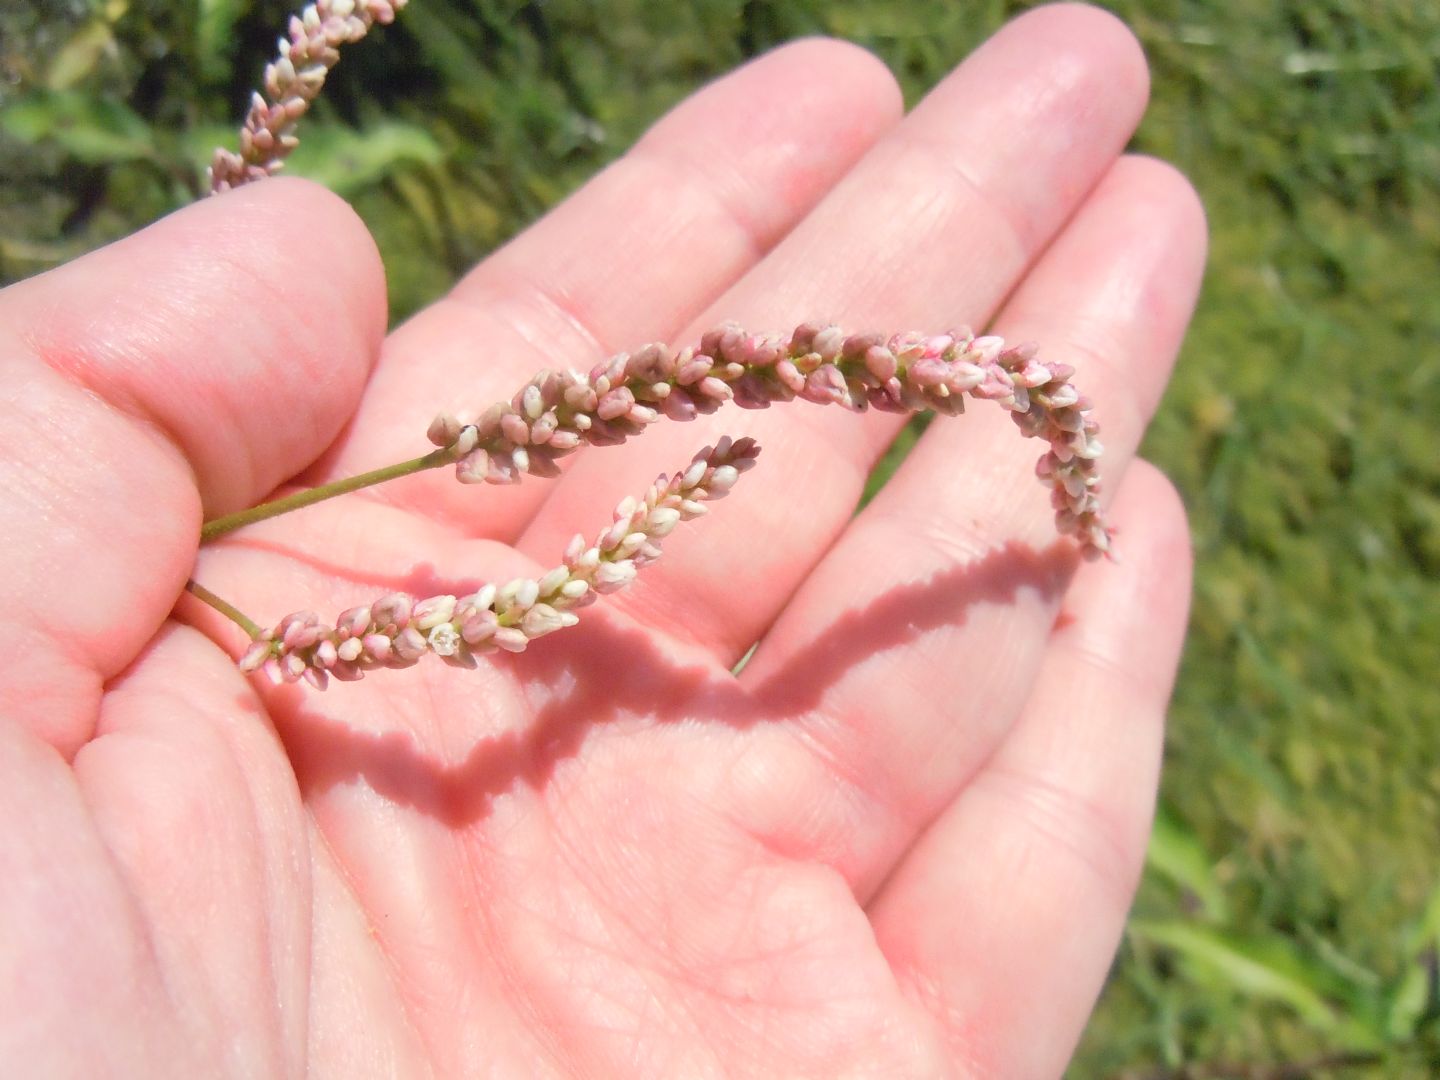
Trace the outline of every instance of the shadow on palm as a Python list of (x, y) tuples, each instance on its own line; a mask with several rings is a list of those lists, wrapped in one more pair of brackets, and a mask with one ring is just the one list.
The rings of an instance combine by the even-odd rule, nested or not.
[[(802, 717), (819, 707), (825, 692), (864, 657), (911, 642), (935, 627), (962, 625), (974, 605), (1009, 603), (1025, 589), (1048, 601), (1062, 595), (1076, 564), (1071, 546), (1059, 541), (1042, 550), (1011, 542), (972, 563), (907, 586), (893, 588), (871, 604), (850, 612), (821, 632), (796, 660), (752, 687), (711, 662), (680, 662), (659, 636), (597, 605), (576, 627), (521, 654), (483, 661), (480, 671), (455, 674), (457, 678), (482, 680), (507, 670), (521, 688), (546, 687), (552, 694), (521, 728), (479, 738), (460, 764), (448, 765), (424, 749), (410, 731), (367, 732), (316, 706), (314, 692), (293, 686), (276, 688), (267, 697), (303, 793), (308, 799), (359, 778), (388, 800), (420, 810), (451, 827), (462, 828), (486, 817), (494, 799), (522, 784), (538, 791), (549, 781), (558, 763), (576, 755), (592, 731), (622, 718), (647, 718), (660, 725), (686, 720), (743, 728)], [(472, 591), (479, 581), (439, 577), (430, 564), (421, 564), (393, 586), (423, 595)], [(333, 687), (324, 700), (340, 704), (358, 689), (353, 685)], [(383, 680), (413, 678), (413, 674), (378, 671), (369, 677)]]

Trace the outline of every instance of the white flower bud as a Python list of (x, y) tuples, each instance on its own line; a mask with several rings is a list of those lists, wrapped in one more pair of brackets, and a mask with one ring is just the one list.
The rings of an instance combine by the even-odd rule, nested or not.
[(440, 656), (452, 656), (458, 651), (461, 640), (460, 633), (448, 622), (435, 626), (428, 635), (428, 642), (432, 650)]
[(634, 580), (637, 572), (634, 563), (626, 558), (618, 561), (601, 563), (595, 570), (593, 586), (596, 592), (604, 594), (617, 591), (624, 588)]

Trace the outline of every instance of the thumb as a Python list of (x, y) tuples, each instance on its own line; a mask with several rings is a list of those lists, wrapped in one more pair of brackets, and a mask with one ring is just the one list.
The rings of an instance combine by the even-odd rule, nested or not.
[(11, 660), (0, 669), (0, 716), (29, 728), (69, 757), (90, 735), (104, 682), (131, 662), (167, 614), (191, 570), (201, 519), (254, 502), (319, 455), (353, 412), (385, 331), (384, 278), (373, 243), (349, 207), (322, 189), (304, 182), (274, 180), (193, 205), (114, 245), (0, 293), (0, 491), (0, 545), (8, 570), (0, 582), (0, 650)]

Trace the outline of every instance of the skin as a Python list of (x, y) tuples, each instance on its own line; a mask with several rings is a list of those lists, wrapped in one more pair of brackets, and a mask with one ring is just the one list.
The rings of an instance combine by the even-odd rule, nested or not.
[[(1180, 500), (1134, 450), (1166, 381), (1198, 288), (1206, 241), (1197, 197), (1169, 166), (1121, 153), (1144, 107), (1148, 80), (1137, 43), (1111, 16), (1068, 4), (1028, 13), (997, 34), (904, 119), (893, 80), (869, 54), (833, 41), (791, 44), (699, 92), (563, 206), (467, 276), (449, 296), (386, 337), (383, 274), (371, 241), (347, 207), (313, 185), (278, 178), (185, 209), (127, 240), (0, 294), (2, 585), (0, 694), (0, 1072), (17, 1075), (616, 1076), (1057, 1076), (1068, 1061), (1113, 955), (1142, 862), (1189, 589), (1189, 541)], [(1039, 452), (995, 409), (935, 423), (878, 499), (852, 517), (864, 477), (898, 427), (896, 418), (799, 405), (659, 426), (629, 446), (578, 454), (560, 480), (474, 490), (437, 471), (265, 523), (197, 553), (198, 524), (275, 492), (415, 455), (433, 412), (506, 398), (539, 366), (578, 366), (651, 339), (686, 340), (724, 317), (765, 329), (828, 316), (858, 330), (985, 325), (1072, 364), (1101, 421), (1120, 562), (1082, 565), (1054, 534), (1045, 493), (1029, 473)], [(580, 626), (464, 673), (433, 662), (327, 690), (262, 685), (234, 669), (244, 635), (181, 593), (190, 573), (264, 623), (303, 605), (329, 614), (397, 588), (424, 595), (552, 567), (570, 533), (603, 527), (612, 505), (723, 432), (758, 436), (762, 461), (709, 516), (676, 532), (633, 590), (585, 610)], [(728, 668), (761, 637), (764, 644), (738, 678)]]

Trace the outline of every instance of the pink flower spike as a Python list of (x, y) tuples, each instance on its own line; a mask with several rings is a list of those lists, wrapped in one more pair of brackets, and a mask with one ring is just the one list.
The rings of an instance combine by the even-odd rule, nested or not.
[(575, 610), (589, 605), (599, 593), (614, 592), (632, 582), (640, 568), (661, 557), (660, 542), (679, 522), (704, 510), (703, 500), (719, 497), (754, 462), (758, 449), (753, 440), (724, 438), (695, 456), (684, 475), (658, 477), (640, 498), (626, 497), (616, 508), (616, 519), (602, 534), (602, 539), (613, 534), (614, 546), (608, 553), (577, 538), (566, 547), (566, 560), (539, 579), (515, 578), (501, 587), (488, 583), (466, 598), (444, 594), (416, 600), (398, 592), (344, 611), (334, 627), (324, 625), (312, 612), (294, 612), (253, 642), (241, 659), (247, 670), (259, 669), (278, 682), (305, 681), (319, 690), (330, 677), (353, 682), (377, 667), (400, 668), (411, 666), (432, 652), (453, 667), (474, 668), (478, 656), (496, 651), (522, 652), (532, 640), (576, 624)]
[(320, 90), (330, 69), (339, 61), (338, 47), (361, 40), (375, 22), (389, 23), (406, 0), (316, 0), (289, 22), (289, 34), (279, 40), (279, 54), (262, 75), (266, 95), (254, 94), (241, 132), (241, 154), (222, 149), (215, 150), (209, 172), (211, 193), (220, 193), (278, 172), (286, 155), (298, 144), (292, 130)]

